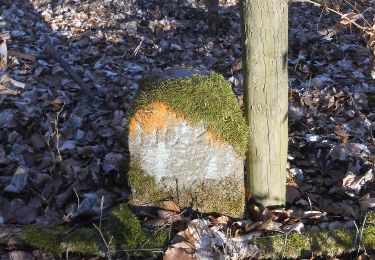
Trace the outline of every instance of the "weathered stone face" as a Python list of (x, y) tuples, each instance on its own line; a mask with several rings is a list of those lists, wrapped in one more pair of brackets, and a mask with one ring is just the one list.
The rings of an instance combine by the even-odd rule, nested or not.
[(183, 206), (192, 206), (202, 212), (218, 212), (239, 217), (243, 214), (244, 200), (243, 157), (238, 155), (232, 146), (220, 141), (210, 132), (205, 127), (203, 122), (197, 126), (192, 126), (183, 116), (179, 116), (173, 109), (166, 104), (159, 102), (155, 102), (138, 111), (130, 120), (129, 127), (129, 149), (133, 163), (131, 167), (138, 167), (137, 175), (141, 171), (145, 174), (151, 176), (152, 180), (145, 180), (148, 184), (135, 185), (131, 183), (133, 192), (133, 203), (138, 205), (157, 202), (171, 196)]

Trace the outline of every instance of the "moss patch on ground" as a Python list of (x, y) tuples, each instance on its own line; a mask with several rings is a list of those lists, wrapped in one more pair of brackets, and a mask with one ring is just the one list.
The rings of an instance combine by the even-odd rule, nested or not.
[[(349, 253), (358, 249), (375, 250), (375, 212), (373, 211), (368, 213), (365, 221), (362, 220), (364, 227), (359, 226), (359, 230), (335, 229), (327, 231), (313, 232), (307, 232), (300, 234), (296, 232), (280, 235), (259, 237), (248, 240), (248, 243), (255, 245), (259, 248), (262, 254), (259, 259), (294, 258), (305, 258), (313, 256), (326, 257), (337, 256), (345, 253)], [(91, 228), (85, 228), (77, 229), (72, 232), (67, 232), (67, 229), (60, 226), (47, 225), (41, 226), (35, 225), (31, 225), (22, 235), (26, 243), (45, 251), (54, 252), (60, 254), (66, 251), (87, 254), (106, 255), (107, 249), (96, 229)], [(121, 204), (114, 212), (103, 229), (103, 234), (107, 241), (111, 241), (109, 245), (111, 253), (117, 250), (144, 248), (158, 248), (164, 246), (168, 235), (168, 230), (163, 230), (153, 235), (143, 231), (136, 217), (125, 204)]]
[(152, 103), (157, 102), (165, 103), (174, 109), (178, 115), (189, 121), (193, 126), (203, 122), (206, 126), (208, 131), (214, 135), (219, 141), (223, 141), (233, 146), (240, 155), (244, 155), (247, 150), (248, 129), (240, 107), (231, 88), (230, 83), (222, 76), (215, 73), (208, 75), (195, 75), (189, 78), (172, 79), (168, 79), (160, 83), (144, 82), (140, 88), (129, 110), (129, 118), (133, 117), (137, 111)]
[(140, 224), (135, 214), (131, 212), (126, 204), (121, 204), (115, 208), (109, 218), (103, 226), (101, 230), (104, 238), (106, 242), (104, 242), (98, 230), (94, 228), (79, 228), (69, 232), (69, 227), (50, 225), (30, 225), (21, 235), (27, 244), (45, 251), (52, 252), (60, 254), (64, 252), (70, 252), (86, 254), (106, 255), (107, 253), (111, 253), (117, 250), (133, 250), (147, 248), (159, 248), (165, 246), (168, 236), (168, 230), (161, 230), (155, 234), (144, 230)]
[(327, 231), (299, 233), (295, 232), (285, 235), (265, 236), (251, 239), (249, 243), (257, 246), (262, 253), (262, 258), (268, 259), (283, 258), (308, 258), (313, 255), (322, 257), (337, 256), (342, 254), (351, 252), (356, 249), (358, 245), (363, 246), (367, 249), (375, 249), (375, 212), (370, 212), (365, 222), (362, 235), (360, 234), (361, 226), (357, 232), (356, 230), (340, 229), (335, 229)]

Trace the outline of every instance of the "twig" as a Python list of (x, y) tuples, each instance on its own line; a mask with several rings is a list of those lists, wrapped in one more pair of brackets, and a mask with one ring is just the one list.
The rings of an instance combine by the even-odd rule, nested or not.
[(108, 257), (109, 260), (111, 259), (110, 252), (109, 244), (106, 241), (102, 232), (100, 228), (95, 225), (95, 223), (93, 223), (94, 228), (97, 229), (107, 249)]
[(59, 116), (63, 109), (64, 108), (64, 104), (63, 104), (60, 110), (57, 112), (55, 121), (54, 122), (55, 131), (54, 134), (56, 137), (56, 149), (58, 154), (59, 160), (60, 161), (62, 161), (62, 159), (59, 147), (59, 141), (61, 136), (59, 131), (58, 124)]
[(144, 40), (144, 37), (141, 37), (141, 41), (140, 42), (137, 46), (134, 51), (134, 57), (135, 57), (140, 49), (142, 44)]
[(102, 196), (101, 199), (100, 209), (100, 213), (99, 226), (101, 230), (102, 224), (102, 215), (104, 203), (104, 196)]
[(313, 211), (312, 203), (309, 197), (310, 196), (307, 196), (310, 208), (311, 211)]
[(46, 143), (48, 147), (48, 149), (51, 155), (53, 162), (56, 163), (56, 159), (51, 147), (50, 141), (51, 139), (51, 135), (49, 135), (47, 141), (46, 139)]
[(60, 64), (63, 69), (70, 75), (75, 82), (88, 97), (90, 97), (90, 100), (93, 100), (94, 96), (91, 90), (90, 89), (83, 81), (79, 76), (70, 66), (59, 54), (52, 46), (51, 42), (49, 41), (48, 41), (45, 47), (46, 52), (56, 61)]
[(284, 244), (284, 249), (281, 257), (283, 258), (281, 259), (284, 259), (285, 253), (286, 250), (285, 250), (287, 246), (288, 238), (288, 236), (290, 232), (287, 232), (285, 237)]
[[(353, 248), (356, 249), (360, 248), (359, 247), (358, 239), (359, 237), (359, 229), (355, 221), (354, 220), (354, 224), (356, 229), (356, 235)], [(359, 251), (357, 251), (357, 256), (358, 258)]]
[(183, 215), (185, 213), (185, 209), (184, 211), (180, 212), (178, 215), (173, 217), (172, 220), (172, 221), (169, 221), (156, 230), (152, 237), (151, 237), (144, 242), (139, 248), (134, 251), (135, 254), (142, 249), (143, 249), (143, 246), (147, 243), (161, 230), (166, 227), (166, 226), (171, 224), (173, 220), (177, 218), (177, 217)]
[(362, 14), (362, 20), (369, 26), (367, 27), (372, 27), (372, 25), (364, 18), (363, 13), (358, 10), (356, 6), (355, 6), (347, 0), (342, 0), (351, 6), (358, 14)]
[(139, 249), (130, 249), (116, 250), (110, 251), (111, 253), (122, 252), (147, 252), (160, 253), (164, 253), (164, 250), (161, 248), (150, 248), (152, 249), (146, 248), (143, 248)]
[(75, 189), (74, 187), (73, 190), (74, 191), (77, 198), (77, 208), (81, 207), (80, 206), (80, 199), (78, 194), (76, 190)]
[[(324, 8), (325, 9), (338, 15), (341, 17), (345, 15), (344, 14), (334, 9), (330, 8), (326, 6), (322, 6), (322, 5), (311, 0), (305, 0), (305, 1)], [(362, 26), (355, 22), (348, 19), (349, 23), (354, 25), (358, 28), (364, 31), (367, 31), (368, 28)]]
[(20, 51), (12, 50), (8, 50), (8, 56), (12, 56), (17, 57), (22, 59), (32, 61), (30, 62), (35, 62), (36, 58), (36, 56), (24, 53), (18, 52)]
[[(361, 242), (362, 244), (363, 233), (366, 222), (367, 216), (367, 212), (366, 212), (362, 225), (360, 233), (358, 245), (359, 245), (357, 251), (357, 255), (359, 255), (360, 247)], [(366, 253), (366, 249), (364, 246), (364, 250)]]

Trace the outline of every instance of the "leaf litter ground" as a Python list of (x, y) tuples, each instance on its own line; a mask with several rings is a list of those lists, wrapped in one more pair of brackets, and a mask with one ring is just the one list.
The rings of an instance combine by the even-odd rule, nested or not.
[[(138, 86), (138, 80), (150, 74), (157, 74), (170, 67), (185, 66), (221, 72), (232, 84), (234, 92), (242, 103), (241, 47), (240, 42), (240, 16), (238, 3), (230, 0), (220, 6), (219, 36), (209, 37), (207, 30), (205, 6), (200, 2), (188, 1), (52, 1), (44, 0), (18, 1), (2, 0), (0, 18), (0, 225), (11, 227), (33, 223), (44, 224), (90, 224), (104, 212), (104, 218), (114, 205), (127, 199), (130, 193), (121, 177), (120, 163), (128, 154), (124, 130), (127, 124), (126, 112)], [(254, 204), (249, 205), (246, 219), (239, 220), (217, 215), (203, 216), (188, 210), (182, 211), (172, 202), (167, 202), (158, 210), (137, 213), (145, 227), (152, 228), (171, 223), (174, 246), (168, 249), (166, 257), (187, 256), (179, 248), (204, 251), (213, 248), (215, 254), (221, 255), (229, 234), (238, 240), (275, 232), (325, 230), (335, 228), (355, 228), (362, 214), (375, 206), (374, 175), (374, 132), (375, 82), (371, 75), (373, 54), (367, 46), (366, 38), (352, 26), (337, 26), (340, 17), (306, 1), (292, 1), (289, 10), (289, 80), (290, 84), (289, 107), (289, 139), (287, 201), (287, 209), (268, 210)], [(85, 100), (80, 88), (59, 64), (46, 53), (45, 45), (50, 40), (58, 53), (95, 93), (93, 100)], [(48, 253), (37, 251), (18, 251), (9, 244), (11, 234), (0, 236), (0, 241), (9, 252), (12, 259), (24, 259), (31, 256), (49, 258)], [(358, 1), (355, 7), (371, 22), (374, 11), (374, 1)], [(354, 8), (344, 1), (340, 7), (343, 11)], [(255, 249), (249, 248), (242, 254), (251, 257)], [(198, 257), (199, 253), (189, 254), (191, 258)]]

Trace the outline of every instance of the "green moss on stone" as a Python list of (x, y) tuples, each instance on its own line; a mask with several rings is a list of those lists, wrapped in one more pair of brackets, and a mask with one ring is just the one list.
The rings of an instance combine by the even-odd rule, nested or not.
[(184, 205), (188, 204), (192, 199), (192, 197), (188, 191), (199, 194), (194, 201), (194, 208), (201, 212), (203, 208), (205, 212), (214, 212), (222, 214), (226, 214), (235, 217), (242, 218), (245, 207), (245, 194), (243, 182), (234, 176), (230, 175), (226, 177), (216, 180), (210, 180), (210, 184), (196, 182), (198, 183), (196, 185), (182, 189), (180, 197), (180, 203)]
[(132, 192), (133, 192), (132, 196), (131, 203), (137, 205), (148, 203), (157, 202), (161, 201), (162, 199), (170, 197), (170, 191), (165, 189), (161, 189), (153, 176), (147, 174), (142, 170), (138, 161), (134, 159), (131, 163), (130, 168), (127, 174), (129, 184), (132, 188)]
[(195, 75), (189, 78), (173, 79), (168, 79), (160, 83), (156, 83), (148, 82), (141, 87), (129, 110), (129, 119), (139, 110), (153, 102), (164, 102), (173, 108), (179, 116), (186, 118), (193, 126), (203, 122), (209, 131), (219, 139), (233, 146), (239, 154), (244, 155), (247, 150), (248, 129), (239, 105), (232, 90), (229, 82), (222, 76), (215, 73), (208, 75)]
[[(228, 176), (219, 180), (211, 180), (207, 183), (196, 181), (195, 184), (188, 187), (179, 186), (178, 191), (164, 187), (162, 183), (158, 183), (153, 176), (148, 175), (141, 169), (136, 159), (131, 164), (128, 174), (128, 180), (133, 192), (131, 200), (131, 204), (139, 205), (151, 203), (156, 204), (163, 200), (172, 198), (173, 199), (178, 200), (179, 205), (183, 207), (192, 207), (198, 211), (213, 212), (230, 215), (234, 217), (242, 217), (245, 205), (244, 188), (243, 182), (234, 176)], [(223, 187), (228, 187), (224, 191)], [(240, 193), (244, 196), (239, 196)]]
[[(69, 227), (49, 225), (30, 225), (22, 234), (25, 243), (45, 251), (57, 253), (70, 252), (89, 254), (95, 254), (104, 255), (108, 250), (99, 232), (94, 228), (80, 228), (68, 233)], [(126, 204), (121, 204), (115, 208), (107, 221), (102, 228), (102, 232), (110, 251), (119, 250), (129, 250), (141, 248), (146, 248), (163, 247), (167, 241), (168, 235), (168, 230), (162, 230), (154, 234), (149, 231), (145, 231), (134, 213), (132, 213)]]

